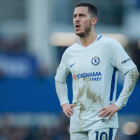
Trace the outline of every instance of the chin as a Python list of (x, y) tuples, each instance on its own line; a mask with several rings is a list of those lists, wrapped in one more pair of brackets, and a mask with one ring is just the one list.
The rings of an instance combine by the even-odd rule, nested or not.
[(82, 32), (75, 32), (76, 35), (80, 37), (84, 37), (84, 33)]
[(77, 31), (75, 31), (75, 34), (78, 35), (83, 34), (83, 32)]

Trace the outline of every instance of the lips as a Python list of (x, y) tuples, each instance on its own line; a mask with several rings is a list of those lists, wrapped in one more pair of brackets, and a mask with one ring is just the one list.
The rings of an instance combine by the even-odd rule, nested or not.
[(75, 29), (77, 32), (80, 28), (80, 25), (75, 25)]

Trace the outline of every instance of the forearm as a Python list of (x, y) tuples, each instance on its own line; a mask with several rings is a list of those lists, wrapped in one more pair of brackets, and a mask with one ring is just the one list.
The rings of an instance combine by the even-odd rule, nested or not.
[(60, 83), (55, 80), (56, 91), (61, 105), (68, 103), (69, 103), (68, 96), (67, 84)]
[(125, 77), (124, 84), (122, 92), (121, 92), (119, 97), (115, 104), (121, 109), (122, 107), (126, 105), (127, 101), (133, 90), (137, 80), (139, 76), (139, 72), (138, 72), (137, 68), (135, 68), (133, 69), (126, 74)]

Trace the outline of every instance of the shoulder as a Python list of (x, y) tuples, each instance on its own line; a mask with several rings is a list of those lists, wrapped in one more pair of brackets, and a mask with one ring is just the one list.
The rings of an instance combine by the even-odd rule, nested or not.
[(103, 41), (106, 47), (111, 50), (114, 50), (123, 48), (121, 44), (116, 40), (115, 39), (103, 36)]
[(63, 56), (64, 57), (66, 57), (74, 51), (75, 51), (78, 45), (78, 42), (70, 46), (64, 51)]
[(71, 53), (71, 52), (76, 50), (78, 45), (78, 42), (70, 46), (65, 50), (64, 54), (68, 54)]
[(116, 44), (120, 44), (118, 41), (112, 38), (103, 36), (102, 39), (102, 41), (108, 45)]
[(78, 43), (78, 42), (68, 47), (66, 50), (68, 52), (76, 49), (79, 44)]

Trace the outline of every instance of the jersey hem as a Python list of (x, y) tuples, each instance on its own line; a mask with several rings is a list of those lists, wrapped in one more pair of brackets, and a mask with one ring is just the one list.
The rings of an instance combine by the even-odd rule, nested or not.
[(86, 130), (82, 129), (84, 130), (73, 130), (69, 129), (69, 131), (71, 134), (77, 132), (84, 132), (85, 131), (86, 132), (92, 130), (104, 129), (109, 128), (118, 129), (119, 127), (120, 126), (116, 127), (118, 126), (114, 127), (113, 125), (113, 128), (110, 124), (110, 126), (98, 127), (93, 127), (92, 129)]

